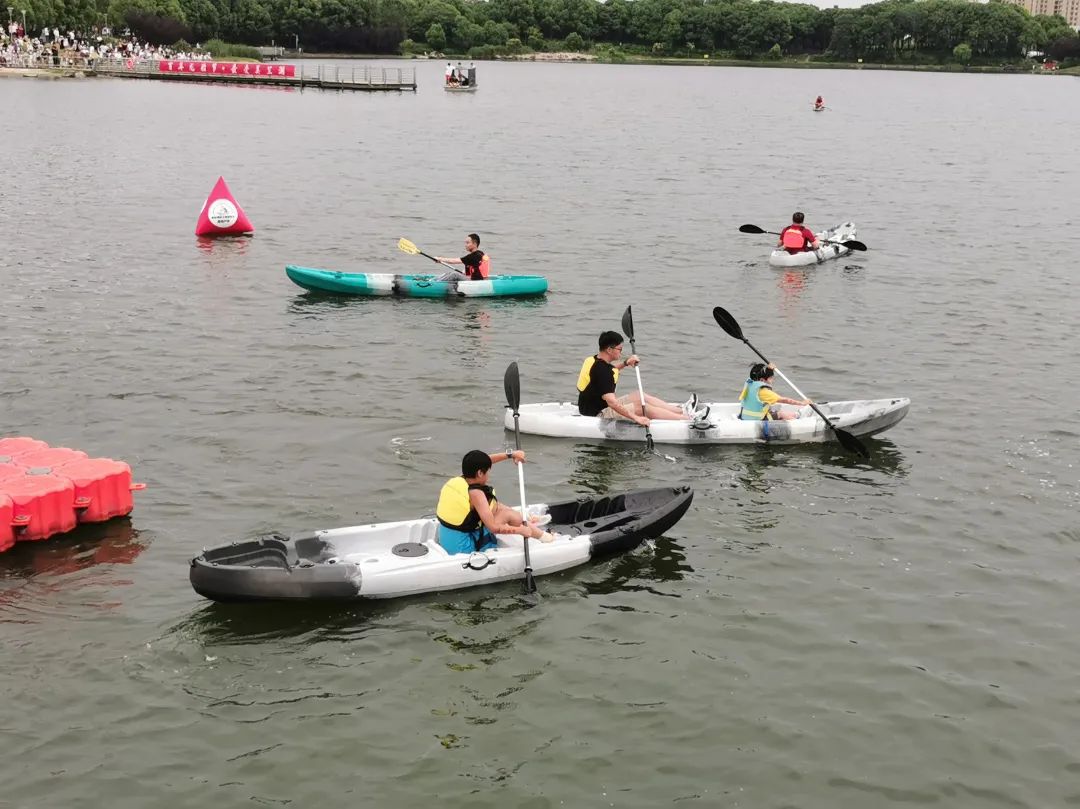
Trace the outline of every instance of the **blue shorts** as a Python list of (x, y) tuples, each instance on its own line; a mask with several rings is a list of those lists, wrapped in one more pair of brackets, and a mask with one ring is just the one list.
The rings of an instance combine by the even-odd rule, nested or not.
[(497, 541), (495, 537), (484, 525), (473, 531), (467, 532), (448, 528), (440, 523), (438, 531), (438, 543), (450, 554), (468, 554), (497, 547)]

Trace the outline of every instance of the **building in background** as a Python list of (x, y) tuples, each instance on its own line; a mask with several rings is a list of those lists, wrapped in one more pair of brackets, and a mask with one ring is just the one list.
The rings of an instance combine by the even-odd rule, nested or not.
[(1006, 0), (1011, 3), (1023, 7), (1033, 15), (1044, 15), (1048, 16), (1057, 15), (1063, 17), (1069, 25), (1075, 28), (1080, 28), (1080, 0)]

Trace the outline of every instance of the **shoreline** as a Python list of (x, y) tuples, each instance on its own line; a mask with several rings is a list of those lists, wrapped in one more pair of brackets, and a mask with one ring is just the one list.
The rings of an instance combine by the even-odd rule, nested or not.
[(492, 62), (528, 62), (618, 64), (673, 65), (683, 66), (774, 68), (840, 70), (889, 70), (911, 72), (969, 73), (1024, 75), (1080, 75), (1080, 69), (1076, 68), (1047, 72), (1016, 65), (921, 64), (811, 61), (807, 59), (773, 61), (693, 57), (661, 57), (626, 55), (617, 59), (605, 58), (601, 55), (589, 53), (555, 53), (538, 52), (487, 59), (476, 59), (465, 56), (443, 55), (436, 57), (381, 54), (305, 53), (298, 55), (286, 54), (281, 58), (335, 60), (360, 60), (365, 59), (423, 61), (462, 61), (467, 60), (481, 63)]
[[(766, 61), (669, 57), (628, 57), (617, 60), (606, 60), (590, 54), (531, 54), (489, 60), (470, 60), (483, 63), (494, 61), (509, 62), (585, 63), (606, 65), (615, 64), (666, 65), (684, 66), (776, 68), (842, 70), (862, 70), (968, 74), (1045, 75), (1080, 76), (1080, 66), (1049, 72), (1022, 69), (1015, 66), (912, 65), (873, 63), (790, 61)], [(94, 69), (82, 67), (50, 67), (0, 67), (0, 77), (47, 79), (82, 79), (95, 77)], [(341, 60), (373, 59), (407, 61), (439, 61), (443, 58), (451, 59), (455, 57), (427, 58), (396, 55), (346, 54), (303, 54), (294, 58), (286, 54), (283, 58)]]

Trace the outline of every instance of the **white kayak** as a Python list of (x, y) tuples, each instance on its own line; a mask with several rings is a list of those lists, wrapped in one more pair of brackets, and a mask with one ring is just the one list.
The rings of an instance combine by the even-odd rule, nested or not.
[[(710, 403), (710, 422), (715, 426), (705, 430), (691, 428), (689, 421), (653, 420), (650, 427), (654, 442), (672, 444), (741, 444), (764, 443), (788, 444), (815, 443), (835, 440), (835, 436), (809, 406), (797, 407), (783, 406), (785, 410), (797, 410), (800, 417), (790, 420), (750, 421), (738, 419), (740, 403)], [(580, 414), (575, 403), (521, 404), (519, 411), (520, 432), (529, 434), (566, 438), (642, 442), (645, 438), (644, 428), (630, 421), (584, 416)], [(886, 399), (825, 402), (816, 404), (834, 426), (857, 436), (869, 436), (885, 431), (900, 422), (908, 413), (910, 398)], [(507, 407), (504, 419), (505, 429), (514, 430), (513, 412)]]
[[(291, 536), (274, 535), (222, 545), (205, 551), (191, 561), (189, 576), (194, 591), (216, 601), (384, 599), (491, 584), (522, 578), (525, 565), (523, 539), (518, 535), (497, 535), (497, 548), (471, 554), (450, 554), (437, 542), (438, 524), (434, 517), (315, 531)], [(533, 573), (538, 576), (572, 568), (607, 554), (630, 550), (650, 538), (659, 537), (678, 522), (692, 503), (693, 492), (687, 485), (580, 497), (559, 503), (529, 505), (528, 513), (542, 518), (541, 524), (556, 537), (553, 542), (530, 541), (529, 550)]]
[(805, 266), (817, 264), (849, 254), (852, 250), (840, 244), (826, 244), (825, 241), (839, 242), (856, 238), (857, 233), (856, 226), (851, 222), (847, 222), (817, 234), (818, 241), (822, 243), (822, 247), (816, 251), (810, 250), (792, 254), (783, 249), (777, 249), (772, 252), (769, 259), (769, 265), (776, 267), (792, 267)]

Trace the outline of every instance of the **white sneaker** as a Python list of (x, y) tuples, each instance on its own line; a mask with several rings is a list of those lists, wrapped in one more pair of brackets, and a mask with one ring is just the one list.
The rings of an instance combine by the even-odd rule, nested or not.
[(705, 430), (712, 429), (715, 425), (709, 420), (710, 410), (710, 406), (705, 406), (702, 410), (695, 414), (695, 419), (690, 425), (691, 429), (700, 430)]
[(693, 416), (698, 408), (698, 397), (696, 393), (692, 393), (689, 399), (680, 406), (684, 414), (688, 416)]

